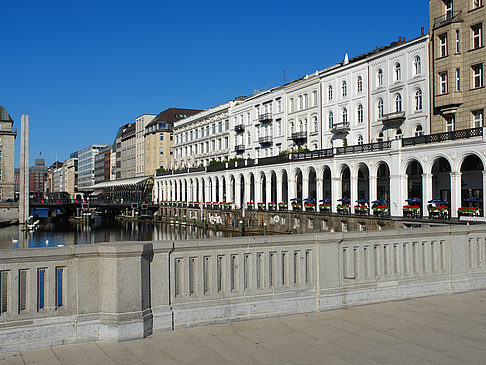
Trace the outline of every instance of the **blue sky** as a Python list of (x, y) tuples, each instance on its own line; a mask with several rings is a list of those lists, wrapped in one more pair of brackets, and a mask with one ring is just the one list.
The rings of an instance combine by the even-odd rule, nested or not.
[[(346, 52), (352, 57), (396, 40), (400, 36), (410, 39), (420, 35), (420, 27), (428, 28), (428, 0), (410, 0), (404, 3), (381, 0), (370, 2), (356, 1), (340, 2), (312, 1), (303, 2), (263, 1), (230, 2), (226, 1), (199, 2), (137, 1), (17, 1), (6, 1), (2, 4), (0, 73), (2, 80), (0, 91), (0, 105), (4, 105), (20, 130), (20, 114), (30, 114), (30, 161), (42, 154), (48, 164), (67, 159), (70, 153), (94, 143), (112, 143), (118, 128), (122, 123), (133, 122), (137, 116), (147, 113), (156, 114), (169, 107), (206, 109), (240, 95), (249, 95), (256, 89), (266, 89), (282, 84), (284, 70), (289, 81), (342, 61)], [(17, 152), (20, 141), (17, 137)]]

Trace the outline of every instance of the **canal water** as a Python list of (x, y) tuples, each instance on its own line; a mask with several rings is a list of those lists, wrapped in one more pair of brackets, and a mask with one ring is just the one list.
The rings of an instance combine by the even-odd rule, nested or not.
[(18, 226), (12, 226), (0, 229), (0, 249), (6, 249), (19, 248), (19, 245), (26, 248), (68, 246), (72, 245), (91, 244), (105, 242), (134, 241), (171, 240), (201, 239), (208, 238), (228, 237), (238, 235), (239, 233), (205, 230), (195, 227), (164, 223), (122, 221), (115, 219), (105, 219), (97, 217), (94, 223), (88, 226), (78, 223), (55, 224), (51, 223), (41, 223), (36, 230), (28, 233), (21, 231)]

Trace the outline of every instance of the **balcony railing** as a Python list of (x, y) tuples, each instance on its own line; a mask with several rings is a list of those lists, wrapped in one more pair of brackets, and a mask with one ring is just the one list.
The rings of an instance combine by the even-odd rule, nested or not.
[(454, 22), (461, 22), (462, 20), (463, 19), (459, 16), (461, 13), (461, 11), (452, 11), (454, 12), (449, 12), (441, 16), (434, 19), (434, 29), (445, 25)]
[(235, 152), (244, 152), (245, 150), (245, 145), (236, 145), (235, 148)]
[(313, 151), (303, 152), (299, 152), (291, 153), (291, 160), (303, 160), (307, 159), (324, 158), (328, 158), (333, 157), (334, 153), (332, 148), (328, 148), (328, 149), (317, 150)]
[(332, 125), (332, 127), (331, 132), (334, 134), (341, 134), (349, 132), (350, 128), (350, 126), (349, 122), (344, 122), (342, 123), (337, 123)]
[(280, 163), (284, 163), (289, 161), (289, 155), (287, 154), (284, 154), (280, 155), (268, 157), (258, 159), (258, 165), (268, 165)]
[(259, 115), (258, 119), (260, 123), (268, 123), (272, 122), (272, 113), (265, 113), (260, 115)]
[(295, 141), (296, 140), (303, 140), (307, 139), (307, 133), (306, 131), (302, 131), (300, 132), (296, 132), (292, 133), (291, 138), (291, 139)]
[(436, 143), (444, 141), (462, 139), (481, 136), (483, 135), (483, 130), (482, 126), (477, 128), (467, 129), (441, 133), (435, 134), (418, 136), (409, 138), (402, 138), (402, 146), (411, 146), (421, 144)]
[(348, 154), (361, 153), (367, 152), (380, 151), (391, 148), (391, 141), (386, 141), (382, 142), (378, 142), (369, 144), (356, 145), (341, 147), (336, 147), (336, 155)]
[(243, 124), (238, 124), (240, 125), (235, 125), (235, 132), (239, 133), (244, 131), (245, 129), (245, 125)]
[(398, 126), (406, 119), (404, 111), (400, 111), (398, 112), (394, 112), (385, 114), (378, 120), (380, 121), (386, 126), (392, 126), (394, 125)]
[(262, 136), (264, 137), (259, 137), (259, 143), (262, 144), (272, 144), (273, 142), (273, 137), (271, 136)]

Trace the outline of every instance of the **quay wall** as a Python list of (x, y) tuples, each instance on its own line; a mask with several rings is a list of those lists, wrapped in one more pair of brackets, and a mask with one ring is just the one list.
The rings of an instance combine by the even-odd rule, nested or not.
[(473, 225), (372, 231), (227, 238), (209, 240), (136, 242), (126, 242), (51, 248), (0, 251), (0, 352), (68, 343), (98, 340), (123, 340), (141, 338), (155, 331), (230, 321), (323, 310), (423, 296), (467, 291), (486, 288), (486, 225)]

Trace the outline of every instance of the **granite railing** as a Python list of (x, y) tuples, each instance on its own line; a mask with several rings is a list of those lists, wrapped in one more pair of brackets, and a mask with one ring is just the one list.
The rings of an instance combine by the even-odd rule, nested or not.
[(357, 232), (255, 237), (244, 237), (187, 241), (126, 242), (68, 247), (0, 251), (0, 352), (66, 343), (99, 340), (117, 340), (141, 338), (155, 331), (219, 322), (339, 308), (347, 306), (486, 288), (486, 225), (427, 228)]

